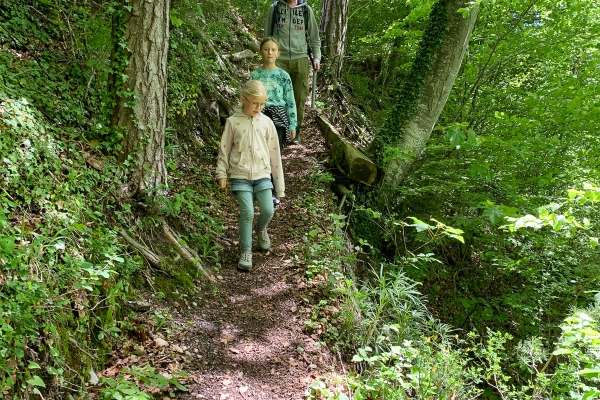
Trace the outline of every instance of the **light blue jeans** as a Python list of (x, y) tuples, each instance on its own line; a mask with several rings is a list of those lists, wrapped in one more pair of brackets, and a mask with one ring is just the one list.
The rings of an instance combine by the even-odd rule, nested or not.
[(240, 251), (250, 251), (252, 248), (252, 225), (254, 218), (254, 211), (253, 196), (256, 197), (260, 213), (257, 222), (257, 228), (261, 230), (265, 229), (273, 217), (274, 213), (274, 206), (272, 198), (272, 190), (273, 186), (270, 178), (266, 178), (252, 181), (241, 179), (231, 179), (231, 192), (236, 195), (240, 209), (239, 222)]

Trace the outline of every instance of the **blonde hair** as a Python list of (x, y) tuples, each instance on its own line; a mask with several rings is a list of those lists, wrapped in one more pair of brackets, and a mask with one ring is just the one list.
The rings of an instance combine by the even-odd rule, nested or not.
[(278, 41), (275, 37), (271, 36), (270, 36), (263, 39), (260, 44), (259, 49), (262, 50), (263, 45), (268, 42), (272, 42), (276, 44), (278, 48), (278, 50), (280, 46)]
[(241, 96), (268, 96), (267, 90), (265, 86), (262, 81), (256, 80), (248, 80), (244, 85), (241, 90)]

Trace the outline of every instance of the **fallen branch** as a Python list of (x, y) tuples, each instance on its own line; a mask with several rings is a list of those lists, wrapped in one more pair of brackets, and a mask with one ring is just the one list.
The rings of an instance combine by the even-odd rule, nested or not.
[(336, 184), (333, 188), (334, 192), (338, 193), (338, 194), (342, 195), (342, 197), (340, 203), (338, 207), (341, 210), (343, 206), (348, 195), (352, 193), (352, 191), (348, 189), (344, 186), (340, 184)]
[(180, 243), (177, 237), (176, 238), (177, 234), (172, 231), (168, 224), (164, 221), (162, 221), (163, 232), (168, 241), (175, 246), (180, 255), (188, 261), (195, 265), (199, 272), (201, 272), (207, 279), (213, 283), (216, 283), (216, 281), (208, 272), (201, 263), (199, 255), (193, 250), (186, 245)]
[(135, 240), (129, 236), (125, 230), (121, 228), (119, 232), (128, 243), (141, 253), (144, 258), (153, 266), (157, 268), (162, 271), (163, 269), (162, 263), (160, 259), (157, 255), (147, 248), (139, 243)]
[(229, 59), (235, 62), (238, 61), (249, 58), (253, 58), (257, 55), (253, 51), (249, 49), (245, 49), (245, 50), (235, 53), (226, 55), (224, 57)]
[(222, 59), (219, 52), (217, 52), (211, 41), (206, 36), (202, 31), (198, 31), (201, 38), (213, 54), (216, 60), (220, 67), (223, 71), (228, 71), (228, 69), (226, 65)]

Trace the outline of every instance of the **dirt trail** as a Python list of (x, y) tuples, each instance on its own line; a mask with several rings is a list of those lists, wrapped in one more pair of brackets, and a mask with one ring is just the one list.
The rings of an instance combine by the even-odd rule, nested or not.
[(306, 126), (301, 145), (291, 145), (282, 150), (286, 184), (286, 196), (277, 208), (269, 229), (273, 249), (267, 253), (259, 252), (254, 238), (253, 270), (247, 274), (236, 269), (238, 253), (237, 202), (232, 198), (224, 207), (226, 225), (223, 236), (219, 240), (224, 247), (221, 252), (221, 267), (218, 273), (218, 284), (214, 292), (189, 299), (186, 305), (170, 310), (174, 326), (186, 327), (179, 336), (179, 345), (188, 355), (185, 368), (190, 374), (189, 393), (180, 395), (179, 399), (280, 399), (284, 400), (303, 399), (306, 390), (316, 377), (339, 368), (337, 360), (326, 347), (318, 345), (320, 338), (315, 334), (310, 335), (303, 332), (304, 321), (309, 317), (310, 307), (302, 298), (309, 298), (314, 294), (306, 287), (303, 268), (292, 261), (293, 254), (300, 254), (303, 234), (311, 227), (310, 215), (300, 206), (314, 159), (321, 160), (327, 155), (323, 139), (314, 122), (314, 112), (307, 107)]

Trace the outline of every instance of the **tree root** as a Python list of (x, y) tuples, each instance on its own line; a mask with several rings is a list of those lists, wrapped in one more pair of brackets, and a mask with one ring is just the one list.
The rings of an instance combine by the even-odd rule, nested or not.
[(172, 231), (168, 224), (163, 220), (162, 225), (163, 232), (165, 236), (170, 243), (174, 245), (177, 250), (182, 257), (196, 266), (197, 270), (203, 274), (207, 279), (213, 283), (216, 283), (216, 281), (208, 272), (203, 265), (198, 254), (194, 250), (190, 248), (186, 245), (179, 242), (178, 238), (176, 233)]
[(162, 263), (160, 259), (156, 254), (146, 247), (139, 243), (135, 240), (129, 236), (125, 230), (121, 228), (119, 232), (128, 243), (141, 253), (144, 258), (154, 267), (166, 273), (163, 269)]
[(228, 67), (227, 66), (224, 62), (221, 57), (221, 53), (217, 52), (211, 41), (206, 36), (202, 31), (198, 31), (199, 34), (201, 38), (205, 43), (217, 61), (217, 62), (223, 71), (228, 71)]

